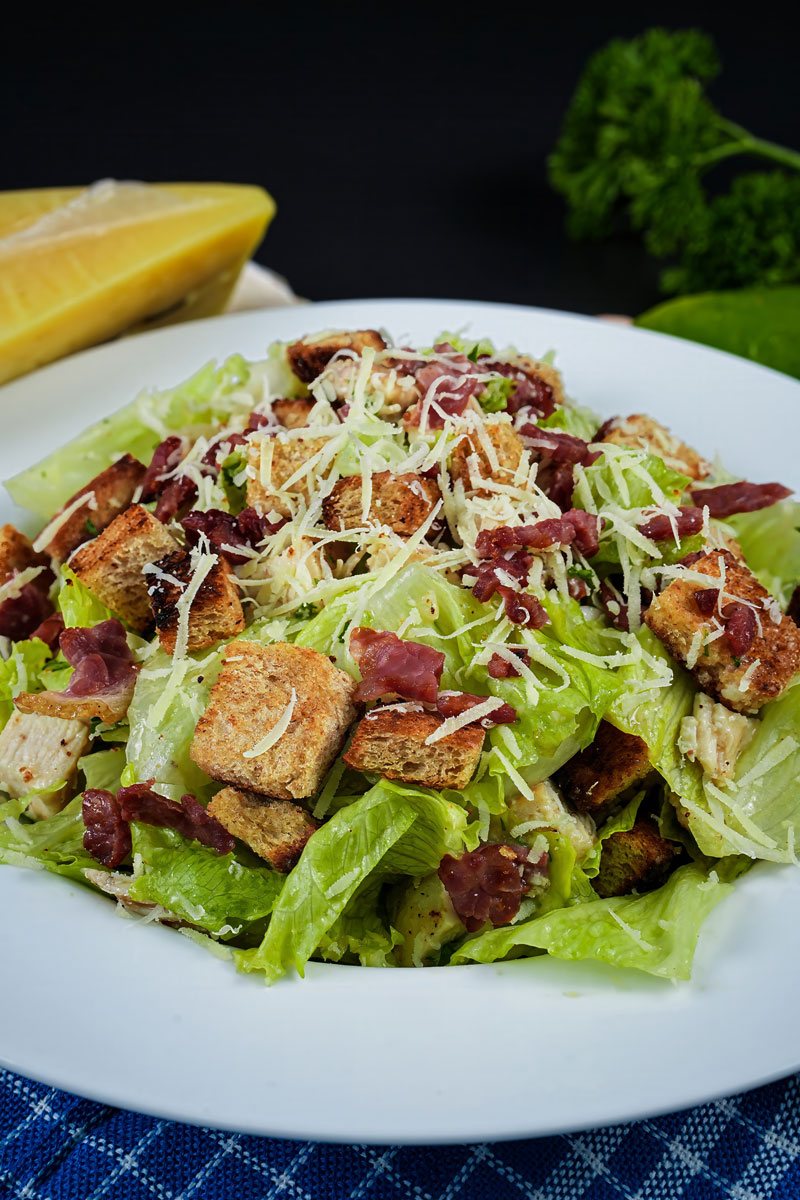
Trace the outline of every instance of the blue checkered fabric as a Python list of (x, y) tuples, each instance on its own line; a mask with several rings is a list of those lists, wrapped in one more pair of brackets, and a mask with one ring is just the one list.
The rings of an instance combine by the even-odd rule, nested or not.
[(706, 1200), (800, 1200), (800, 1076), (679, 1114), (568, 1136), (515, 1142), (431, 1148), (341, 1146), (283, 1141), (236, 1135), (159, 1120), (91, 1102), (0, 1071), (0, 1199), (5, 1200), (261, 1200), (280, 1196), (294, 1200), (520, 1200)]

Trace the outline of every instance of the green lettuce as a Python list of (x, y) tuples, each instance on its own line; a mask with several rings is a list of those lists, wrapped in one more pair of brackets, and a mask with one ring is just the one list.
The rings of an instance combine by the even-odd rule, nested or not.
[(83, 486), (126, 451), (147, 464), (158, 443), (171, 433), (189, 430), (197, 433), (208, 432), (236, 412), (245, 412), (253, 406), (254, 396), (245, 390), (252, 368), (236, 354), (220, 365), (210, 362), (189, 379), (174, 388), (154, 393), (144, 393), (119, 411), (101, 420), (33, 466), (10, 479), (5, 485), (15, 503), (48, 520)]
[(137, 874), (129, 888), (129, 896), (136, 901), (159, 904), (210, 933), (226, 938), (246, 934), (254, 924), (263, 922), (271, 913), (284, 883), (284, 877), (267, 867), (247, 864), (233, 853), (221, 855), (195, 841), (188, 840), (172, 829), (155, 827), (133, 822), (131, 828)]
[(774, 595), (785, 609), (795, 588), (800, 582), (800, 503), (784, 501), (756, 512), (739, 514), (726, 519), (743, 550), (747, 564), (770, 593)]
[(206, 804), (217, 788), (191, 759), (190, 749), (197, 723), (208, 704), (210, 689), (218, 676), (221, 665), (222, 649), (187, 656), (183, 662), (183, 674), (174, 687), (169, 685), (174, 666), (171, 656), (162, 650), (156, 650), (143, 665), (138, 675), (127, 717), (130, 729), (126, 747), (127, 769), (125, 783), (154, 779), (157, 792), (177, 801), (185, 793), (190, 793)]
[(33, 692), (42, 690), (41, 674), (50, 656), (50, 651), (44, 642), (38, 638), (14, 643), (7, 659), (0, 659), (0, 729), (4, 727), (14, 710), (14, 698), (23, 692)]
[(66, 627), (79, 627), (90, 628), (99, 623), (114, 617), (114, 613), (101, 602), (67, 565), (61, 568), (62, 579), (56, 602), (56, 608), (61, 613)]
[(602, 423), (601, 418), (588, 408), (575, 405), (560, 406), (548, 417), (538, 421), (539, 428), (560, 430), (589, 442), (593, 441)]
[(541, 950), (565, 960), (591, 959), (619, 967), (638, 969), (663, 978), (688, 980), (701, 925), (717, 903), (731, 891), (732, 881), (745, 867), (739, 859), (713, 863), (691, 863), (678, 868), (661, 888), (647, 894), (600, 899), (587, 899), (567, 907), (560, 907), (519, 924), (490, 931), (461, 946), (451, 961), (495, 962), (522, 950)]
[(103, 750), (99, 750), (84, 756), (79, 761), (79, 767), (84, 776), (86, 789), (103, 789), (116, 793), (122, 785), (121, 776), (126, 764), (124, 749), (118, 746)]
[(78, 795), (59, 813), (44, 820), (32, 822), (22, 817), (31, 796), (0, 804), (0, 863), (36, 869), (43, 869), (85, 883), (83, 872), (85, 868), (98, 868), (99, 864), (83, 850), (84, 827), (81, 810), (82, 798)]
[(595, 878), (599, 872), (604, 844), (613, 834), (631, 830), (634, 824), (645, 793), (641, 791), (632, 797), (616, 815), (609, 820), (598, 830), (596, 843), (581, 864), (581, 869), (586, 878)]
[[(397, 875), (423, 875), (437, 868), (444, 853), (461, 853), (466, 817), (464, 810), (433, 791), (404, 786), (382, 781), (360, 798), (338, 812), (312, 836), (286, 882), (274, 910), (264, 940), (257, 949), (234, 952), (239, 968), (246, 971), (262, 971), (270, 983), (293, 966), (302, 976), (305, 964), (322, 942), (329, 948), (339, 935), (352, 936), (353, 921), (362, 918), (365, 906), (357, 904), (344, 925), (337, 923), (368, 881), (370, 888)], [(371, 919), (366, 927), (374, 939), (377, 928)]]

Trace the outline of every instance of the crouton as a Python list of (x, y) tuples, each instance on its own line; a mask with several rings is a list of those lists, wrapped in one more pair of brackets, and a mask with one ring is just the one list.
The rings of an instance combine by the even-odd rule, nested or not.
[[(24, 570), (41, 566), (46, 569), (47, 581), (52, 581), (52, 575), (49, 571), (50, 561), (46, 555), (37, 553), (29, 539), (11, 524), (5, 524), (0, 529), (0, 584)], [(33, 582), (38, 586), (43, 578), (41, 574)]]
[(387, 778), (437, 788), (463, 789), (469, 783), (479, 762), (485, 735), (479, 724), (468, 725), (428, 746), (425, 740), (442, 726), (443, 720), (440, 716), (426, 712), (405, 712), (391, 709), (368, 714), (360, 721), (349, 748), (343, 756), (345, 763), (356, 770), (377, 773)]
[(89, 740), (89, 723), (84, 721), (63, 719), (37, 714), (20, 713), (15, 711), (0, 734), (0, 787), (14, 799), (20, 799), (35, 791), (41, 791), (59, 783), (64, 785), (55, 792), (34, 797), (28, 807), (28, 814), (38, 819), (43, 819), (60, 811), (74, 794), (78, 761), (84, 752)]
[(229, 833), (243, 841), (278, 872), (288, 873), (297, 862), (306, 843), (319, 825), (302, 807), (289, 801), (272, 799), (249, 791), (226, 787), (217, 793), (206, 810), (219, 821)]
[(681, 852), (680, 846), (661, 837), (653, 820), (641, 818), (637, 820), (631, 830), (612, 834), (603, 844), (598, 875), (591, 882), (599, 896), (605, 898), (627, 894), (633, 891), (642, 892), (652, 890), (661, 885)]
[[(215, 556), (215, 562), (201, 583), (189, 607), (187, 652), (192, 652), (209, 646), (220, 640), (233, 637), (244, 629), (245, 621), (235, 576), (229, 565), (224, 559)], [(156, 628), (162, 648), (170, 654), (174, 654), (181, 612), (180, 601), (192, 581), (195, 570), (192, 555), (183, 549), (163, 557), (155, 565), (156, 571), (150, 574), (150, 600)]]
[[(777, 606), (749, 569), (726, 551), (715, 549), (692, 564), (690, 578), (678, 577), (654, 599), (644, 616), (645, 622), (675, 658), (689, 669), (701, 690), (737, 712), (753, 713), (783, 693), (800, 667), (800, 630)], [(721, 606), (734, 602), (744, 602), (754, 609), (756, 616), (756, 634), (750, 647), (743, 655), (735, 656), (724, 635), (708, 643), (707, 637), (723, 626), (718, 610), (706, 617), (698, 608), (694, 592), (712, 588), (725, 569), (724, 594), (719, 597)], [(708, 578), (708, 582), (697, 581), (696, 572)]]
[(695, 480), (702, 480), (711, 473), (711, 464), (701, 457), (695, 450), (672, 435), (668, 429), (645, 414), (634, 414), (626, 418), (614, 418), (602, 427), (600, 441), (626, 447), (645, 450), (649, 454), (659, 457), (671, 468)]
[(623, 732), (606, 721), (600, 721), (594, 742), (567, 762), (556, 775), (555, 779), (567, 803), (579, 812), (591, 815), (597, 823), (605, 819), (614, 809), (621, 806), (626, 792), (652, 774), (647, 745), (643, 739)]
[[(291, 497), (309, 499), (309, 476), (304, 474), (294, 481), (289, 489), (284, 492), (284, 486), (306, 462), (312, 459), (329, 444), (329, 439), (324, 437), (287, 438), (278, 434), (251, 441), (248, 450), (248, 457), (246, 495), (248, 505), (263, 513), (274, 511), (286, 517), (292, 517)], [(315, 479), (320, 477), (320, 472), (311, 467), (311, 473)]]
[[(209, 705), (197, 726), (190, 753), (195, 763), (212, 778), (279, 799), (290, 800), (308, 798), (316, 792), (341, 747), (349, 727), (357, 715), (352, 696), (357, 685), (350, 676), (334, 667), (326, 656), (314, 650), (281, 643), (265, 647), (244, 641), (228, 645), (220, 675), (211, 692)], [(292, 714), (285, 732), (263, 752), (252, 753), (288, 711)]]
[(150, 581), (143, 571), (144, 566), (179, 551), (180, 547), (161, 522), (140, 505), (134, 504), (116, 517), (97, 538), (79, 548), (70, 561), (70, 566), (83, 583), (108, 607), (137, 632), (144, 633), (152, 623), (153, 618), (148, 591)]
[[(380, 395), (383, 402), (379, 412), (383, 414), (403, 412), (421, 398), (421, 388), (413, 374), (402, 373), (391, 367), (385, 368), (374, 367), (370, 372), (368, 387), (372, 391)], [(330, 400), (348, 401), (352, 399), (359, 371), (360, 363), (348, 357), (335, 360), (326, 369), (324, 390)]]
[(310, 383), (320, 375), (334, 355), (341, 350), (351, 350), (360, 355), (365, 348), (371, 347), (377, 351), (386, 349), (386, 342), (376, 330), (331, 332), (322, 336), (307, 336), (288, 346), (287, 353), (289, 364), (296, 377), (305, 383)]
[(304, 427), (309, 424), (309, 417), (316, 401), (308, 399), (282, 399), (273, 401), (272, 410), (279, 424), (289, 429)]
[(699, 693), (695, 696), (692, 715), (681, 719), (678, 748), (690, 761), (696, 761), (712, 782), (721, 783), (733, 777), (736, 763), (740, 754), (752, 740), (758, 728), (756, 721), (715, 702), (707, 695)]
[(329, 530), (339, 531), (364, 525), (386, 525), (399, 535), (408, 536), (415, 532), (430, 516), (441, 496), (436, 482), (413, 473), (395, 475), (388, 471), (371, 474), (372, 489), (367, 518), (364, 522), (362, 503), (362, 475), (353, 475), (338, 480), (322, 504), (323, 521)]
[(119, 513), (129, 506), (146, 472), (145, 466), (129, 454), (125, 454), (71, 497), (34, 542), (34, 548), (63, 563), (77, 547), (107, 527)]
[(573, 813), (566, 807), (558, 790), (550, 779), (532, 785), (533, 800), (521, 794), (508, 800), (508, 809), (503, 821), (504, 831), (513, 841), (528, 841), (545, 829), (552, 829), (573, 844), (578, 862), (582, 861), (593, 847), (595, 840), (592, 818)]
[[(489, 495), (489, 491), (481, 486), (482, 481), (490, 479), (502, 484), (510, 484), (524, 452), (524, 446), (521, 438), (509, 422), (485, 422), (481, 431), (473, 430), (463, 435), (453, 448), (450, 459), (450, 473), (453, 480), (462, 479), (465, 490), (484, 496)], [(496, 465), (491, 460), (483, 443), (487, 440), (492, 445), (496, 459)]]

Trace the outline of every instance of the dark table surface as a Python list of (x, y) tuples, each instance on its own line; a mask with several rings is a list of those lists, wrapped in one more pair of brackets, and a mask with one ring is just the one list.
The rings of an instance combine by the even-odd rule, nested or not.
[(640, 311), (658, 299), (657, 269), (632, 238), (576, 247), (564, 237), (562, 203), (547, 186), (544, 163), (587, 55), (613, 35), (630, 36), (653, 24), (702, 27), (716, 38), (725, 69), (711, 92), (724, 114), (769, 139), (796, 145), (796, 45), (776, 7), (658, 3), (485, 5), (480, 13), (452, 6), (227, 5), (94, 10), (72, 6), (54, 23), (37, 10), (18, 14), (12, 37), (6, 32), (0, 82), (1, 124), (0, 189), (85, 183), (106, 176), (152, 180), (219, 180), (260, 183), (274, 194), (280, 211), (257, 258), (287, 276), (299, 293), (314, 299), (367, 296), (433, 296), (514, 301), (585, 311)]

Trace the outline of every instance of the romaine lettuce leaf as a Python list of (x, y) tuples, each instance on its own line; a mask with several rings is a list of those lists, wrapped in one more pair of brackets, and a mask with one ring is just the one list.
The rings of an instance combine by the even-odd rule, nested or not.
[(79, 761), (79, 767), (85, 778), (85, 785), (87, 789), (104, 789), (116, 793), (122, 785), (121, 776), (126, 764), (124, 749), (119, 746), (104, 750), (99, 750), (84, 756)]
[(100, 601), (67, 565), (61, 567), (62, 579), (56, 602), (56, 607), (63, 617), (65, 626), (90, 628), (99, 623), (114, 617), (114, 613)]
[(800, 583), (800, 502), (783, 501), (759, 511), (732, 516), (726, 520), (741, 545), (747, 564), (767, 589), (786, 608), (795, 587)]
[(168, 693), (168, 702), (164, 704), (165, 690), (173, 670), (173, 659), (163, 650), (156, 650), (140, 669), (128, 714), (130, 731), (126, 747), (128, 770), (125, 777), (126, 783), (154, 779), (156, 791), (176, 801), (185, 793), (190, 793), (206, 804), (218, 788), (190, 758), (190, 749), (197, 722), (207, 706), (210, 690), (221, 668), (222, 650), (218, 649), (187, 656), (184, 675), (178, 685)]
[(588, 442), (592, 442), (602, 423), (601, 418), (588, 408), (575, 405), (559, 406), (549, 417), (536, 422), (541, 428), (561, 430)]
[[(422, 875), (437, 868), (445, 852), (461, 853), (467, 817), (463, 809), (435, 792), (382, 781), (353, 803), (339, 810), (308, 842), (299, 861), (288, 877), (274, 910), (264, 940), (256, 950), (235, 951), (238, 966), (244, 971), (262, 971), (270, 983), (292, 966), (302, 975), (306, 963), (322, 942), (327, 950), (337, 935), (334, 927), (367, 880), (372, 885), (396, 875)], [(347, 921), (338, 927), (338, 934), (353, 932)], [(353, 919), (364, 919), (361, 907), (357, 905)], [(374, 939), (376, 926), (370, 919), (369, 928)]]
[(188, 840), (172, 829), (160, 828), (134, 822), (131, 826), (134, 857), (139, 871), (130, 886), (129, 895), (134, 900), (158, 904), (209, 932), (225, 938), (245, 933), (256, 922), (262, 922), (271, 912), (284, 884), (284, 877), (264, 865), (247, 865), (234, 853), (221, 855), (197, 842)]
[(84, 883), (83, 869), (101, 866), (83, 850), (84, 827), (81, 810), (82, 796), (76, 796), (61, 812), (42, 821), (30, 822), (20, 818), (32, 797), (0, 804), (0, 863), (50, 871)]
[(33, 466), (10, 479), (5, 486), (15, 502), (47, 520), (78, 490), (126, 451), (147, 464), (157, 444), (171, 433), (189, 430), (199, 433), (209, 430), (238, 411), (245, 412), (254, 405), (254, 395), (246, 390), (252, 368), (237, 354), (221, 364), (210, 362), (189, 379), (174, 388), (154, 393), (144, 393), (116, 413), (101, 420)]
[(13, 699), (22, 692), (42, 690), (41, 674), (50, 656), (50, 650), (39, 638), (14, 643), (7, 659), (0, 659), (0, 730), (4, 727), (14, 710)]
[(543, 950), (558, 958), (569, 960), (593, 959), (619, 967), (633, 968), (666, 978), (688, 980), (700, 928), (708, 914), (731, 889), (733, 879), (746, 867), (739, 858), (713, 863), (691, 863), (678, 868), (661, 888), (643, 895), (587, 900), (568, 907), (561, 907), (520, 924), (492, 930), (462, 944), (451, 961), (495, 962), (522, 948)]

